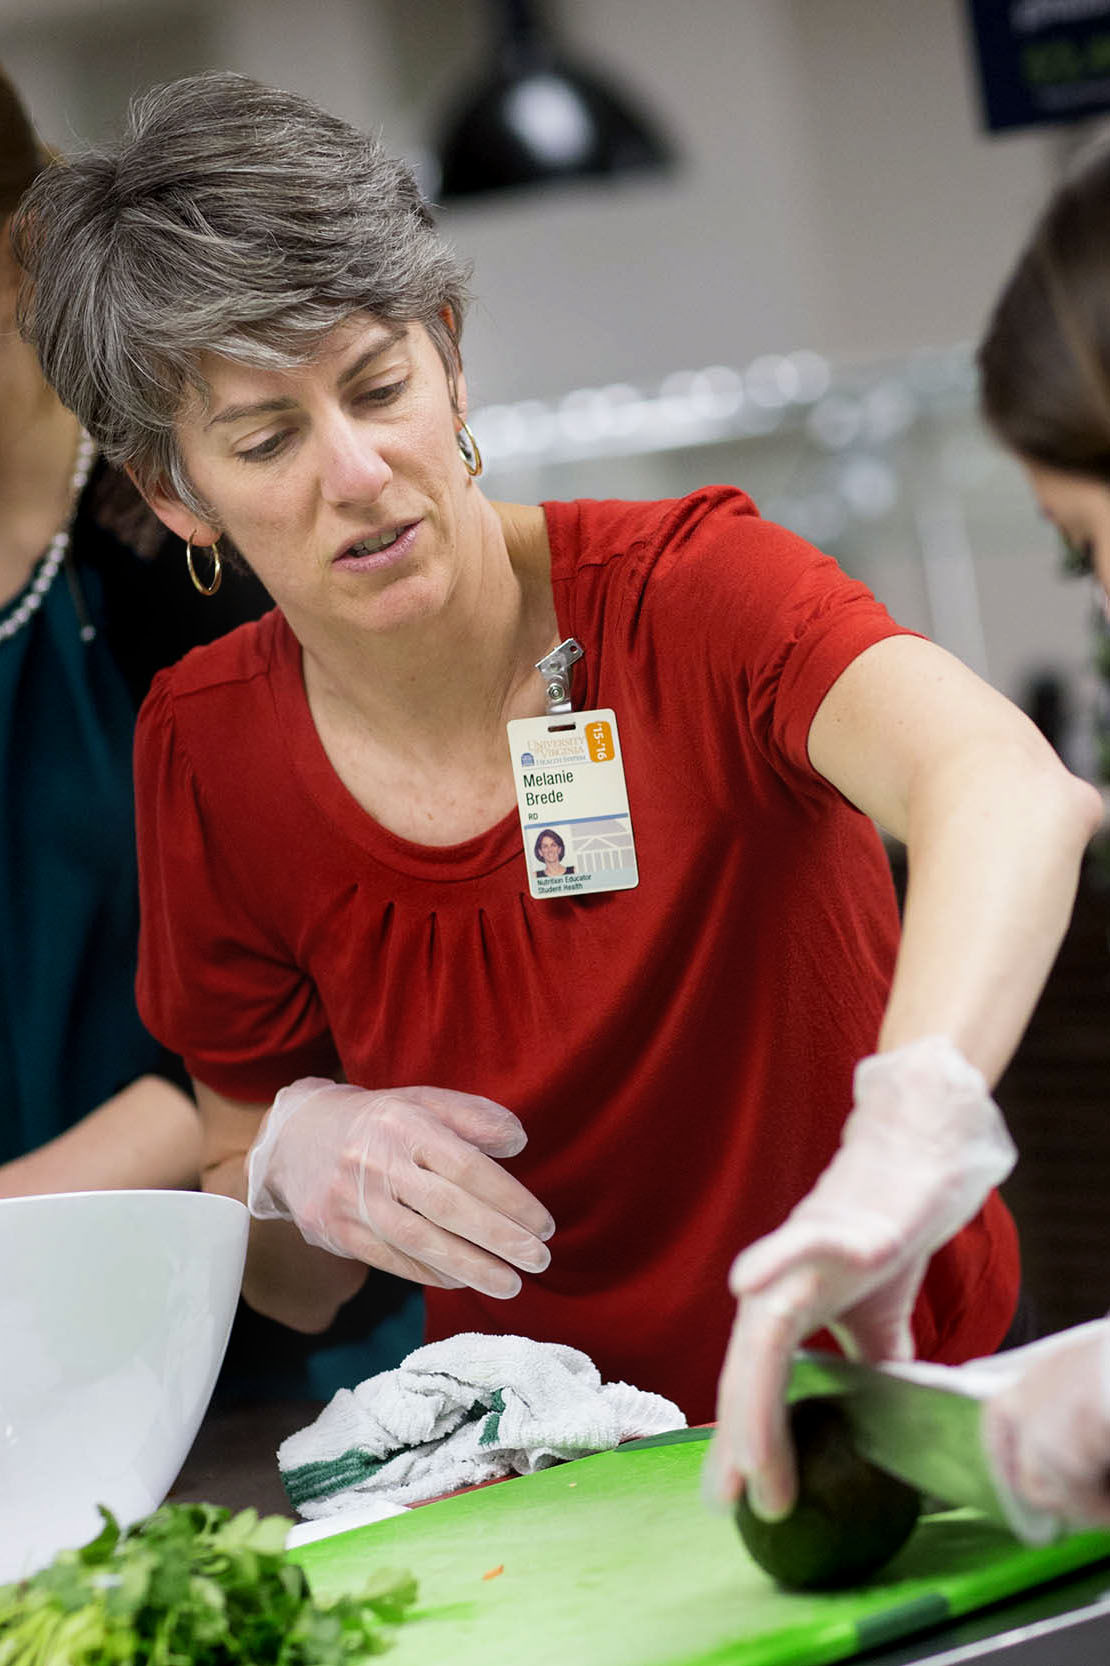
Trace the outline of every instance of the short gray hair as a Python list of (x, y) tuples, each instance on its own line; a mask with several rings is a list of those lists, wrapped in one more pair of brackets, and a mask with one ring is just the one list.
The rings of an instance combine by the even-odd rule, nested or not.
[(25, 273), (20, 316), (23, 334), (37, 350), (47, 379), (113, 463), (131, 466), (143, 487), (168, 486), (184, 503), (209, 518), (181, 463), (175, 428), (188, 394), (208, 395), (197, 362), (208, 351), (260, 368), (289, 368), (311, 356), (326, 333), (356, 312), (426, 326), (441, 356), (454, 394), (469, 270), (440, 236), (410, 169), (386, 153), (378, 141), (298, 96), (222, 71), (184, 78), (135, 99), (123, 138), (113, 152), (89, 152), (48, 167), (33, 184), (13, 221), (13, 245)]

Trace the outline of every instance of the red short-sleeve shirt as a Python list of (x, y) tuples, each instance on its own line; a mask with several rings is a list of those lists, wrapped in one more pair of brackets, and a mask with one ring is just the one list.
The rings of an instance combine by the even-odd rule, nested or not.
[[(614, 707), (619, 722), (641, 883), (634, 890), (555, 900), (532, 900), (516, 814), (454, 847), (423, 848), (387, 832), (360, 808), (330, 767), (306, 704), (298, 644), (277, 612), (190, 656), (158, 678), (139, 719), (136, 766), (143, 923), (138, 986), (143, 1021), (209, 1086), (237, 1100), (264, 1101), (300, 1074), (339, 1075), (366, 1087), (432, 1084), (484, 1094), (514, 1109), (528, 1130), (528, 1147), (510, 1166), (556, 1219), (551, 1267), (506, 1304), (469, 1291), (427, 1291), (429, 1336), (504, 1330), (583, 1347), (605, 1375), (671, 1395), (692, 1421), (709, 1419), (732, 1310), (725, 1279), (732, 1255), (781, 1221), (831, 1159), (849, 1103), (852, 1065), (875, 1046), (896, 950), (898, 919), (887, 862), (873, 827), (809, 766), (806, 737), (818, 705), (843, 669), (871, 644), (899, 630), (869, 592), (802, 540), (759, 518), (743, 493), (714, 487), (664, 503), (584, 502), (546, 505), (558, 625), (586, 649), (575, 671), (574, 707)], [(949, 1362), (993, 1350), (1011, 1321), (1019, 1279), (1015, 1233), (998, 1198), (933, 1260), (914, 1320), (920, 1352)]]

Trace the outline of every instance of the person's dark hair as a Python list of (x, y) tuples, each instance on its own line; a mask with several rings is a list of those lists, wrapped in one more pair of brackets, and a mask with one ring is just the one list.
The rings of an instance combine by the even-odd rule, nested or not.
[(534, 850), (537, 860), (545, 860), (541, 854), (540, 847), (545, 838), (553, 839), (558, 847), (558, 860), (562, 861), (565, 854), (565, 844), (561, 837), (552, 829), (548, 828), (541, 831), (535, 841)]
[(1059, 470), (1110, 480), (1110, 146), (1103, 144), (1084, 155), (1054, 192), (998, 298), (978, 350), (982, 415), (1001, 442), (1021, 457)]
[(389, 321), (422, 324), (432, 337), (454, 388), (468, 272), (438, 233), (410, 169), (386, 153), (378, 141), (299, 96), (223, 72), (189, 77), (151, 91), (132, 103), (127, 131), (114, 151), (83, 153), (40, 174), (13, 220), (13, 246), (27, 276), (21, 300), (21, 325), (61, 401), (76, 413), (111, 462), (130, 466), (143, 487), (167, 485), (185, 504), (206, 514), (181, 465), (174, 429), (187, 397), (209, 395), (197, 365), (208, 351), (260, 368), (288, 368), (310, 358), (325, 334), (358, 311)]
[(0, 67), (0, 223), (12, 215), (24, 193), (47, 162), (47, 154), (40, 142), (16, 90), (6, 73)]

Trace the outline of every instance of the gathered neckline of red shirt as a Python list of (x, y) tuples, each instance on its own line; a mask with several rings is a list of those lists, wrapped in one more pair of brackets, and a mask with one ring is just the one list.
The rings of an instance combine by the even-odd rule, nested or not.
[[(292, 766), (328, 821), (377, 861), (399, 873), (443, 881), (481, 879), (521, 857), (522, 835), (516, 809), (482, 832), (459, 843), (440, 846), (421, 844), (391, 832), (360, 804), (341, 779), (327, 755), (313, 719), (304, 685), (300, 645), (280, 610), (275, 610), (269, 677), (281, 732), (286, 739)], [(565, 583), (572, 573), (570, 525), (577, 511), (573, 503), (543, 503), (551, 552), (551, 576), (556, 598), (556, 611), (561, 635), (573, 634)]]

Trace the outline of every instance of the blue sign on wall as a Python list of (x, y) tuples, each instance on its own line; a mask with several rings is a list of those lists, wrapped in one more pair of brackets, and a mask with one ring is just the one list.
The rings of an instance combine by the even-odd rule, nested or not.
[(985, 125), (992, 131), (1079, 120), (1110, 111), (1110, 4), (1103, 0), (968, 0), (977, 60)]

